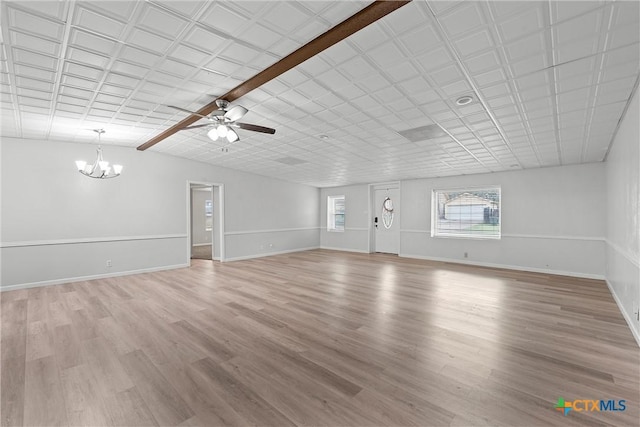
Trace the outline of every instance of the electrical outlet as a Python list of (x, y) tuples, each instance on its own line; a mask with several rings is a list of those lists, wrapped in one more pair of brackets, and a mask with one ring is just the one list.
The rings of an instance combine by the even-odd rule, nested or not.
[(633, 304), (633, 313), (636, 317), (636, 320), (639, 321), (640, 321), (640, 310), (637, 302), (634, 301)]
[(112, 267), (112, 259), (111, 261), (110, 259), (106, 261), (106, 267)]
[(468, 253), (466, 252), (464, 252), (464, 258), (468, 258)]

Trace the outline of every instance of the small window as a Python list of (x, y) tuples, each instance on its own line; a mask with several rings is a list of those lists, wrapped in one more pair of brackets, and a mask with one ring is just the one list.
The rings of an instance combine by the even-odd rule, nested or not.
[(212, 200), (205, 200), (205, 231), (211, 231), (213, 228), (213, 205)]
[(500, 186), (478, 189), (434, 190), (432, 197), (432, 216), (431, 233), (432, 237), (450, 237), (492, 239), (501, 239), (501, 223), (500, 219), (501, 193)]
[(327, 231), (344, 231), (345, 217), (345, 196), (329, 196), (327, 200)]

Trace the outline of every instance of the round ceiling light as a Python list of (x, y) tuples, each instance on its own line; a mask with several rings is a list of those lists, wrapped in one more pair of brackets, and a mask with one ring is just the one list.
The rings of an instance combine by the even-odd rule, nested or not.
[(461, 97), (460, 97), (455, 101), (458, 106), (464, 106), (469, 104), (473, 101), (473, 97), (468, 95), (466, 95)]

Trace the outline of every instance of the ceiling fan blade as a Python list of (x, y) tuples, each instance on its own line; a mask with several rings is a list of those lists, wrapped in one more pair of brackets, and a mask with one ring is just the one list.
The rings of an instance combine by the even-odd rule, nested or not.
[(189, 110), (183, 109), (183, 108), (171, 105), (168, 105), (168, 107), (176, 109), (190, 114), (198, 116), (204, 118), (208, 118), (207, 116), (200, 114), (196, 112), (193, 112)]
[(195, 129), (198, 128), (207, 127), (213, 125), (210, 123), (206, 124), (196, 125), (185, 127), (179, 130)]
[(224, 115), (225, 119), (229, 120), (230, 122), (234, 122), (238, 120), (244, 116), (248, 111), (246, 108), (239, 105), (237, 105), (228, 110)]
[(257, 125), (245, 123), (234, 123), (240, 128), (246, 130), (270, 134), (275, 134), (276, 130), (275, 129)]

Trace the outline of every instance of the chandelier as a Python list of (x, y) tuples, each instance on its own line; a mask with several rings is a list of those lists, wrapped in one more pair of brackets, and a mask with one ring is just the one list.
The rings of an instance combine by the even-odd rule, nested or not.
[(237, 134), (229, 125), (220, 124), (208, 131), (207, 135), (211, 140), (216, 141), (220, 138), (226, 138), (229, 143), (232, 143), (238, 140), (239, 138)]
[(93, 165), (87, 164), (87, 162), (80, 160), (75, 162), (77, 168), (80, 173), (91, 178), (102, 179), (114, 178), (120, 175), (123, 169), (123, 165), (114, 164), (113, 166), (109, 166), (109, 162), (104, 161), (102, 151), (100, 144), (101, 139), (101, 134), (105, 133), (105, 129), (93, 129), (98, 135), (98, 140), (97, 157)]

